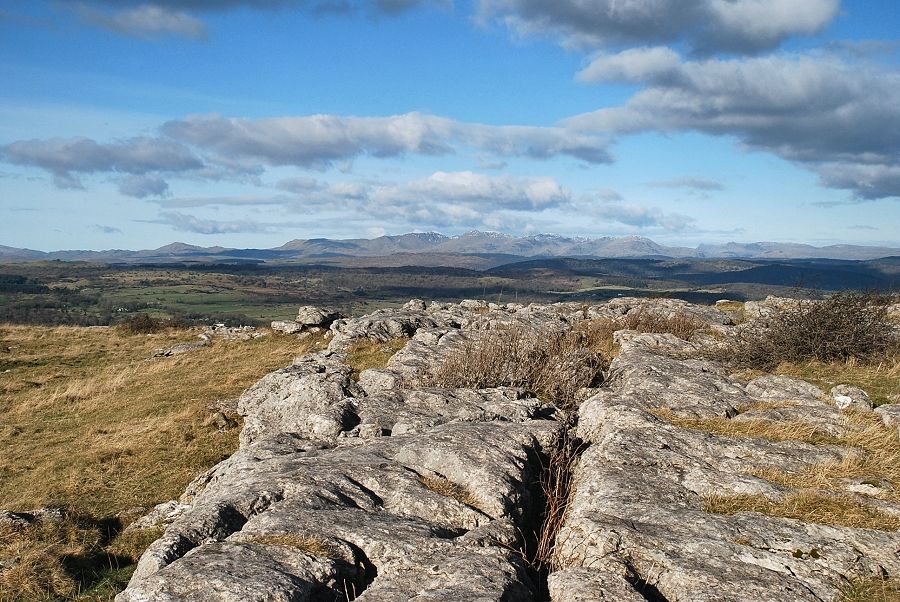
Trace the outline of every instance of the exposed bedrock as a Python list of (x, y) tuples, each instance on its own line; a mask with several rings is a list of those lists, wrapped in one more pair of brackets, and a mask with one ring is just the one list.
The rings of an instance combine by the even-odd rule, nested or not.
[[(184, 600), (382, 600), (575, 601), (602, 600), (837, 600), (849, 579), (900, 576), (900, 536), (893, 532), (827, 526), (753, 513), (715, 514), (704, 510), (708, 496), (755, 495), (776, 502), (791, 494), (787, 487), (760, 477), (767, 471), (799, 473), (821, 464), (854, 460), (860, 451), (837, 445), (723, 436), (681, 426), (676, 419), (770, 423), (806, 421), (823, 434), (837, 438), (851, 428), (835, 402), (837, 395), (860, 400), (859, 392), (841, 389), (830, 396), (809, 383), (784, 377), (762, 377), (743, 385), (716, 362), (694, 359), (700, 344), (715, 344), (710, 335), (687, 342), (672, 336), (617, 332), (620, 350), (602, 387), (582, 403), (576, 419), (524, 388), (446, 389), (431, 387), (427, 376), (465, 340), (517, 323), (546, 332), (563, 331), (586, 319), (618, 319), (638, 310), (669, 316), (689, 314), (720, 334), (731, 322), (722, 311), (669, 300), (617, 299), (607, 304), (499, 305), (475, 301), (452, 304), (411, 302), (404, 307), (333, 322), (329, 350), (296, 359), (293, 365), (267, 375), (244, 393), (237, 406), (245, 421), (238, 452), (197, 478), (167, 516), (164, 534), (144, 554), (120, 602)], [(557, 536), (549, 577), (529, 564), (546, 505), (540, 486), (551, 454), (575, 436), (583, 451), (572, 467), (568, 509)], [(355, 374), (346, 359), (354, 344), (364, 339), (383, 341), (400, 337), (410, 340), (384, 367)], [(858, 496), (882, 511), (900, 510), (885, 500)]]

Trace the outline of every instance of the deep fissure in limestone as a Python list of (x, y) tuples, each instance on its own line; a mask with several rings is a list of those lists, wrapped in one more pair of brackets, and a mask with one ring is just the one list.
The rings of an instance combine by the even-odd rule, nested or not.
[(566, 416), (563, 421), (567, 427), (563, 432), (555, 448), (548, 453), (540, 453), (536, 459), (541, 468), (538, 478), (533, 484), (535, 504), (532, 514), (528, 517), (523, 530), (524, 541), (523, 546), (524, 555), (535, 590), (535, 599), (539, 601), (550, 601), (548, 582), (549, 575), (558, 568), (554, 554), (557, 535), (564, 522), (571, 492), (573, 471), (578, 459), (588, 445), (571, 434), (577, 420), (575, 416)]

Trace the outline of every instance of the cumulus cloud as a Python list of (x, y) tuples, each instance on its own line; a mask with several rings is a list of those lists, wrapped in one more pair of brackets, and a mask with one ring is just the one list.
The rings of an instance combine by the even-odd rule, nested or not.
[(516, 221), (515, 215), (564, 207), (572, 202), (571, 192), (551, 177), (519, 177), (508, 175), (491, 176), (467, 171), (459, 172), (436, 172), (425, 178), (406, 182), (379, 184), (360, 182), (339, 182), (323, 188), (299, 193), (291, 205), (295, 212), (335, 210), (356, 216), (365, 216), (379, 220), (390, 219), (392, 223), (427, 228), (454, 226), (485, 227), (495, 228), (500, 224), (510, 224)]
[(569, 47), (613, 47), (625, 45), (651, 45), (683, 42), (699, 53), (727, 52), (756, 53), (775, 48), (791, 36), (816, 34), (822, 30), (837, 16), (841, 0), (518, 0), (479, 0), (479, 17), (483, 22), (498, 18), (520, 35), (550, 34)]
[[(607, 149), (611, 140), (603, 135), (574, 132), (564, 127), (500, 126), (463, 122), (427, 114), (410, 113), (385, 117), (349, 117), (337, 115), (320, 115), (255, 119), (226, 118), (219, 116), (196, 116), (163, 124), (157, 137), (138, 137), (106, 143), (83, 137), (63, 139), (23, 140), (0, 146), (0, 161), (41, 168), (52, 173), (59, 188), (81, 188), (80, 174), (103, 173), (158, 176), (154, 181), (149, 178), (124, 180), (121, 190), (125, 194), (141, 197), (164, 194), (161, 177), (172, 174), (204, 180), (232, 179), (258, 184), (265, 167), (289, 166), (321, 170), (336, 166), (340, 167), (358, 157), (397, 158), (412, 154), (431, 156), (452, 154), (463, 148), (471, 148), (495, 157), (521, 157), (544, 160), (565, 156), (589, 163), (609, 163), (612, 159)], [(309, 181), (295, 179), (282, 181), (279, 186), (288, 191), (310, 185)]]
[(649, 228), (660, 228), (670, 231), (682, 231), (696, 221), (688, 216), (676, 213), (666, 213), (657, 208), (631, 204), (617, 203), (615, 204), (605, 204), (596, 206), (592, 209), (592, 213), (602, 219), (607, 220), (642, 229)]
[(673, 179), (649, 182), (648, 186), (655, 188), (661, 188), (684, 189), (701, 192), (720, 191), (724, 190), (724, 185), (717, 181), (698, 177), (685, 177)]
[(124, 35), (146, 38), (173, 35), (202, 40), (207, 36), (206, 25), (190, 13), (215, 12), (244, 8), (267, 10), (286, 8), (303, 11), (316, 15), (357, 13), (369, 15), (395, 15), (406, 11), (420, 4), (432, 3), (449, 4), (449, 0), (218, 0), (85, 0), (74, 7), (84, 22)]
[(169, 195), (169, 187), (167, 182), (159, 176), (147, 175), (132, 175), (122, 179), (119, 183), (119, 191), (124, 195), (142, 199), (149, 197), (163, 197)]
[(144, 38), (152, 38), (168, 35), (182, 36), (199, 40), (207, 39), (206, 26), (199, 20), (180, 10), (149, 4), (112, 12), (95, 9), (83, 4), (77, 6), (78, 13), (83, 21), (120, 34)]
[(261, 119), (244, 119), (215, 116), (196, 116), (163, 124), (163, 132), (172, 138), (231, 159), (250, 158), (272, 165), (289, 165), (322, 169), (331, 166), (337, 161), (343, 161), (363, 155), (378, 157), (398, 157), (406, 154), (441, 155), (452, 153), (456, 145), (468, 146), (500, 156), (520, 156), (542, 159), (566, 155), (592, 163), (606, 163), (612, 161), (607, 149), (609, 142), (600, 136), (574, 133), (560, 127), (498, 126), (462, 122), (417, 112), (385, 117), (351, 117), (335, 115), (318, 115)]
[(96, 224), (92, 226), (92, 229), (105, 234), (121, 234), (124, 232), (119, 228), (115, 227), (106, 225)]
[(900, 195), (898, 164), (900, 160), (900, 74), (868, 65), (844, 62), (832, 57), (781, 55), (762, 58), (720, 59), (680, 62), (653, 60), (666, 55), (645, 51), (600, 57), (582, 72), (583, 79), (600, 82), (621, 81), (644, 86), (622, 106), (603, 109), (569, 119), (565, 125), (586, 133), (619, 134), (647, 131), (695, 131), (708, 134), (736, 136), (749, 149), (767, 151), (816, 171), (827, 186), (847, 189), (865, 199)]
[(161, 212), (161, 222), (169, 225), (175, 230), (209, 235), (239, 233), (258, 233), (268, 231), (268, 227), (255, 221), (247, 220), (222, 221), (202, 218), (178, 212)]
[[(57, 185), (62, 188), (82, 188), (78, 175), (103, 172), (142, 175), (154, 172), (182, 172), (203, 167), (203, 162), (186, 147), (176, 141), (147, 137), (137, 137), (110, 143), (100, 143), (88, 138), (77, 138), (38, 140), (23, 140), (0, 146), (0, 160), (15, 164), (42, 168), (54, 175)], [(126, 182), (125, 190), (138, 190)]]
[(463, 172), (436, 172), (427, 178), (397, 185), (380, 187), (370, 197), (377, 203), (411, 203), (437, 202), (478, 211), (479, 207), (488, 210), (499, 208), (521, 211), (537, 211), (559, 206), (571, 201), (571, 193), (551, 177), (538, 177), (492, 176), (467, 171)]

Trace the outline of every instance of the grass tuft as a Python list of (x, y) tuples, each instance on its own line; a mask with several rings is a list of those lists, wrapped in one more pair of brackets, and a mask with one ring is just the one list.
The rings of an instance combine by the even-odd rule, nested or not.
[(340, 555), (339, 551), (330, 543), (326, 540), (319, 538), (296, 534), (283, 534), (279, 535), (262, 535), (252, 536), (243, 540), (242, 542), (287, 547), (301, 551), (311, 556), (322, 558), (338, 558)]
[(420, 477), (420, 482), (429, 490), (440, 495), (451, 498), (467, 506), (477, 507), (478, 500), (475, 497), (469, 490), (441, 476), (435, 475), (425, 475)]
[(347, 351), (347, 362), (353, 370), (351, 377), (357, 379), (362, 371), (369, 369), (378, 369), (385, 368), (389, 360), (408, 343), (409, 339), (401, 337), (385, 341), (378, 341), (366, 339), (353, 344)]
[(900, 602), (900, 581), (896, 580), (888, 580), (872, 577), (856, 580), (850, 583), (843, 593), (842, 602)]
[(798, 490), (788, 494), (782, 501), (774, 502), (761, 495), (709, 496), (704, 499), (704, 510), (713, 513), (731, 515), (740, 512), (756, 512), (772, 516), (795, 519), (805, 522), (857, 528), (863, 528), (890, 531), (900, 530), (900, 518), (862, 504), (852, 496), (836, 494), (814, 490)]
[(647, 411), (652, 414), (677, 426), (709, 433), (733, 437), (748, 437), (759, 438), (775, 441), (798, 441), (814, 444), (840, 444), (841, 440), (817, 429), (811, 424), (799, 421), (734, 420), (722, 417), (704, 418), (689, 418), (679, 416), (669, 409), (665, 408), (654, 408)]

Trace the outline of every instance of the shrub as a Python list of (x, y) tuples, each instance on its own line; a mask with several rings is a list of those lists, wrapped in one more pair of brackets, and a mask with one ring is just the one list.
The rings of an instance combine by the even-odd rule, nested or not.
[(734, 343), (724, 349), (724, 359), (736, 367), (771, 370), (783, 362), (802, 362), (812, 360), (824, 362), (855, 360), (870, 361), (884, 357), (898, 346), (897, 332), (888, 315), (888, 298), (873, 293), (853, 292), (840, 292), (818, 302), (798, 301), (794, 307), (780, 310), (744, 329)]
[(122, 329), (131, 334), (146, 334), (157, 333), (161, 331), (166, 327), (166, 323), (162, 319), (156, 318), (147, 313), (142, 313), (128, 318), (119, 324)]
[(430, 385), (451, 388), (487, 388), (501, 386), (521, 387), (530, 390), (546, 401), (551, 401), (562, 407), (573, 407), (578, 389), (597, 385), (601, 382), (603, 370), (608, 367), (612, 346), (612, 333), (616, 327), (610, 320), (598, 320), (580, 324), (571, 330), (563, 331), (535, 328), (522, 324), (512, 325), (483, 333), (479, 336), (468, 339), (447, 356), (438, 368), (426, 379)]

